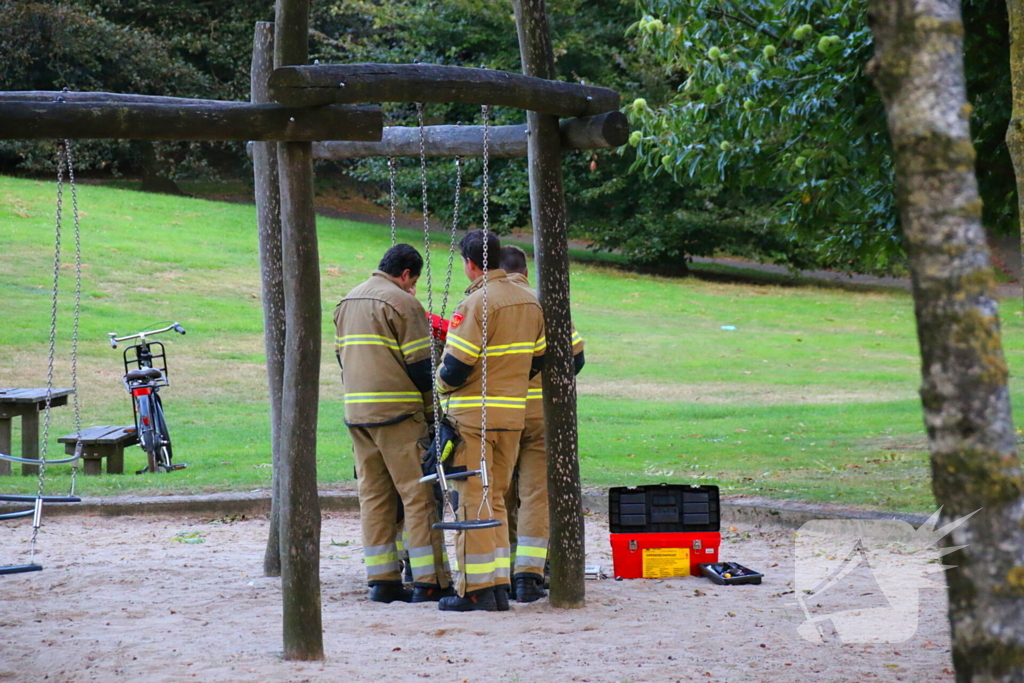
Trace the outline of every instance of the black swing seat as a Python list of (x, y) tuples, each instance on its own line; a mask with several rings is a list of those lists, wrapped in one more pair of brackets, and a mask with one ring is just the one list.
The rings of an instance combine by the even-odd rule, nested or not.
[[(481, 474), (481, 470), (466, 470), (447, 474), (446, 472), (445, 479), (447, 481), (454, 481), (467, 479)], [(438, 473), (433, 473), (422, 477), (419, 481), (422, 483), (430, 483), (438, 481)]]
[(5, 575), (25, 573), (39, 571), (40, 571), (44, 568), (38, 564), (28, 564), (24, 565), (14, 565), (0, 566), (0, 575)]
[(128, 382), (144, 379), (151, 379), (158, 380), (163, 378), (163, 374), (159, 369), (153, 368), (141, 368), (132, 370), (126, 373), (125, 378)]
[(78, 496), (49, 496), (21, 495), (0, 495), (0, 502), (21, 502), (34, 503), (37, 498), (41, 498), (44, 503), (77, 503), (82, 501)]
[(439, 522), (432, 525), (432, 529), (445, 530), (463, 531), (499, 527), (503, 525), (498, 519), (479, 519), (477, 520)]

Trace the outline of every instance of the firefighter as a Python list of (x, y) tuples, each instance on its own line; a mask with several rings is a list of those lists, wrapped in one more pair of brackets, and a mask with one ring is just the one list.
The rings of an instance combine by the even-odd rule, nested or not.
[[(421, 453), (428, 440), (428, 418), (432, 417), (430, 333), (424, 308), (411, 293), (424, 265), (421, 255), (410, 245), (400, 243), (390, 248), (368, 280), (351, 291), (335, 308), (336, 348), (345, 390), (345, 422), (352, 438), (358, 484), (365, 565), (371, 600), (379, 602), (427, 602), (454, 594), (445, 560), (443, 533), (430, 528), (438, 519), (430, 484), (421, 483)], [(396, 539), (396, 521), (399, 499), (404, 508), (408, 555), (413, 577), (413, 590), (403, 588)]]
[[(449, 393), (447, 414), (463, 438), (450, 463), (451, 467), (475, 469), (480, 460), (482, 431), (490, 490), (489, 500), (494, 518), (502, 523), (498, 527), (457, 531), (455, 541), (459, 571), (456, 582), (457, 596), (442, 598), (439, 606), (442, 611), (507, 610), (510, 584), (510, 551), (504, 497), (512, 476), (524, 423), (529, 379), (542, 369), (545, 347), (543, 315), (535, 294), (510, 282), (499, 268), (488, 269), (484, 290), (484, 233), (478, 230), (468, 233), (459, 244), (466, 274), (471, 282), (466, 299), (457, 307), (451, 319), (445, 347), (437, 375), (439, 390)], [(453, 482), (459, 497), (459, 519), (472, 520), (488, 515), (486, 505), (480, 515), (483, 490), (480, 476)], [(500, 243), (495, 235), (487, 233), (488, 265), (498, 266)], [(486, 375), (483, 369), (483, 321), (486, 313)], [(486, 418), (482, 397), (486, 380)]]
[[(530, 382), (526, 404), (525, 425), (518, 444), (519, 452), (513, 480), (507, 492), (505, 501), (509, 524), (508, 530), (512, 555), (513, 596), (520, 602), (531, 602), (543, 597), (544, 571), (547, 555), (549, 531), (547, 469), (547, 457), (541, 374), (536, 374)], [(501, 247), (499, 264), (511, 282), (532, 291), (529, 281), (526, 255), (523, 249), (513, 244)], [(572, 333), (575, 373), (579, 373), (584, 364), (583, 340), (574, 328)]]

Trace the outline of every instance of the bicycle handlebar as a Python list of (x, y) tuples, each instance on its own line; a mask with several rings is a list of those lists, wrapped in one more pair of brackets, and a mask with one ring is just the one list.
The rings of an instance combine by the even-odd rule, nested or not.
[(121, 337), (117, 337), (115, 332), (108, 333), (109, 340), (112, 348), (116, 349), (118, 342), (139, 338), (137, 339), (145, 340), (146, 336), (154, 335), (170, 331), (175, 331), (183, 335), (186, 334), (185, 328), (176, 322), (167, 327), (157, 330), (145, 331), (131, 335)]

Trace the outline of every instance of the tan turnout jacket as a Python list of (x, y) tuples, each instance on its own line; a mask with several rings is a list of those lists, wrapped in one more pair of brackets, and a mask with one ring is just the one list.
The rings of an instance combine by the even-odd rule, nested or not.
[[(487, 412), (485, 429), (490, 430), (522, 430), (524, 426), (530, 371), (534, 356), (543, 356), (546, 348), (543, 317), (540, 305), (534, 293), (507, 280), (505, 270), (495, 269), (487, 273)], [(458, 306), (453, 314), (441, 363), (450, 355), (473, 368), (464, 384), (456, 388), (449, 387), (438, 377), (440, 391), (452, 393), (441, 401), (448, 404), (447, 411), (459, 424), (482, 429), (482, 324), (484, 304), (483, 275), (467, 289), (468, 297)]]
[(340, 358), (345, 392), (345, 423), (350, 426), (369, 426), (395, 423), (423, 410), (425, 402), (430, 405), (432, 398), (419, 392), (407, 373), (406, 366), (429, 357), (430, 333), (424, 309), (416, 298), (401, 288), (392, 276), (375, 270), (368, 280), (351, 291), (335, 308), (336, 350)]
[[(529, 383), (526, 412), (526, 420), (544, 420), (542, 384), (542, 373), (538, 373)], [(519, 273), (507, 273), (508, 280), (532, 292), (534, 292), (526, 276)], [(584, 350), (583, 340), (573, 324), (572, 333), (572, 344), (573, 356), (577, 355)]]

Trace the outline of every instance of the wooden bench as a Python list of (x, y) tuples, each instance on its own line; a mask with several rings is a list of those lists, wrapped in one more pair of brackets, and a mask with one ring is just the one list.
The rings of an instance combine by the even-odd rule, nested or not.
[[(83, 470), (84, 475), (100, 475), (102, 471), (102, 459), (107, 457), (107, 466), (106, 470), (108, 474), (124, 474), (124, 447), (138, 444), (138, 437), (134, 426), (94, 426), (81, 431)], [(65, 450), (68, 455), (73, 455), (79, 438), (75, 432), (58, 438), (58, 442), (65, 444)]]

